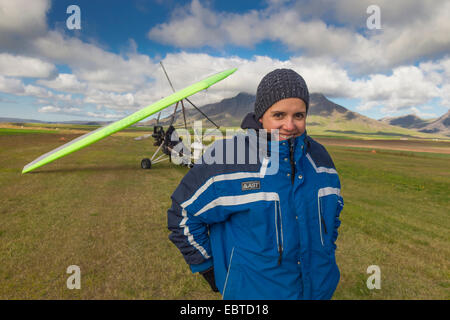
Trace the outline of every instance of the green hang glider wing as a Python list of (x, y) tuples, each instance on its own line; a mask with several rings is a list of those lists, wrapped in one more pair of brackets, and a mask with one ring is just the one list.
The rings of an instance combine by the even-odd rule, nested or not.
[(41, 156), (24, 167), (21, 174), (26, 173), (83, 148), (100, 140), (148, 117), (181, 100), (209, 87), (214, 84), (224, 79), (236, 71), (237, 69), (233, 68), (211, 76), (190, 86), (185, 88), (142, 109), (124, 118), (106, 126), (93, 131), (79, 137)]

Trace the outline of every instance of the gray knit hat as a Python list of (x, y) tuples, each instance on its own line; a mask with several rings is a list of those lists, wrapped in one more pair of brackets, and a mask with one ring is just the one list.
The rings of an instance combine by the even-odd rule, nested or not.
[(303, 100), (306, 106), (306, 112), (308, 111), (309, 103), (309, 92), (306, 84), (303, 78), (296, 71), (289, 69), (277, 69), (267, 74), (258, 85), (255, 104), (255, 118), (257, 119), (261, 118), (267, 109), (280, 100), (288, 98), (299, 98)]

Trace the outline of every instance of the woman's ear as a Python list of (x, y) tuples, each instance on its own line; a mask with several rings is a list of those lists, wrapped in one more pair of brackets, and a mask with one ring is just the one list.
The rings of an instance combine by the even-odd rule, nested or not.
[(259, 118), (258, 120), (262, 125), (263, 121), (262, 123), (262, 118)]

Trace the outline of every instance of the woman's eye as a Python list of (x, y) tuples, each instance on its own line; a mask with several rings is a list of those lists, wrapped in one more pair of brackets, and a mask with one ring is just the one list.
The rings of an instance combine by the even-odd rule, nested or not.
[(281, 113), (276, 113), (272, 116), (274, 116), (274, 118), (280, 118), (284, 115)]
[(305, 116), (301, 113), (299, 113), (294, 116), (299, 119), (303, 119), (304, 117)]

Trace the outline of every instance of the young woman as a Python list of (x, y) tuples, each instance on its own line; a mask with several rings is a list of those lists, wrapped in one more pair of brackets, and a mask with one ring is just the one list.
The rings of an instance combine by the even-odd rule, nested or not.
[[(291, 69), (277, 69), (267, 74), (258, 85), (254, 112), (246, 115), (241, 127), (249, 130), (244, 139), (236, 137), (214, 143), (207, 154), (222, 157), (224, 161), (206, 161), (195, 165), (182, 180), (172, 196), (172, 206), (168, 211), (168, 228), (172, 231), (169, 238), (179, 249), (193, 272), (200, 272), (215, 291), (220, 291), (224, 299), (330, 299), (338, 285), (340, 274), (335, 259), (337, 232), (340, 222), (338, 218), (343, 206), (343, 200), (340, 193), (340, 181), (332, 160), (325, 148), (306, 134), (306, 121), (309, 104), (309, 92), (304, 79)], [(256, 144), (253, 136), (264, 131), (271, 133), (271, 139), (259, 139)], [(256, 152), (259, 156), (263, 148), (266, 152), (266, 157), (252, 157)]]

